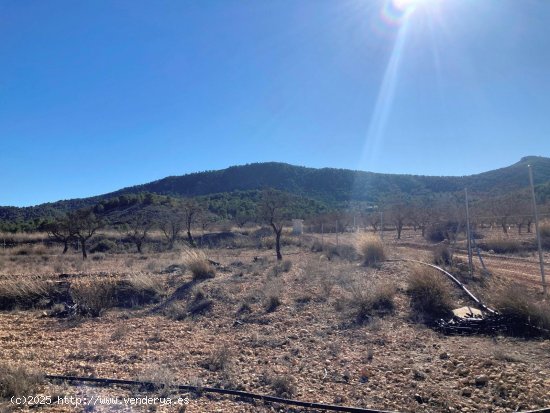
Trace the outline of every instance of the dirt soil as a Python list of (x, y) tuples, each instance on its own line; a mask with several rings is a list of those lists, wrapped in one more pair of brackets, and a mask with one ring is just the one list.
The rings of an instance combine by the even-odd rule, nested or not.
[[(285, 259), (290, 261), (288, 270), (274, 269), (273, 250), (222, 249), (207, 251), (209, 258), (221, 264), (214, 278), (199, 282), (189, 293), (200, 291), (214, 303), (210, 312), (177, 321), (166, 316), (166, 312), (157, 305), (131, 309), (109, 309), (101, 317), (70, 320), (47, 317), (42, 310), (0, 312), (0, 361), (20, 364), (43, 373), (155, 381), (231, 388), (272, 395), (286, 389), (283, 395), (299, 400), (405, 412), (507, 412), (550, 407), (550, 340), (528, 340), (499, 336), (444, 336), (413, 320), (406, 288), (406, 279), (411, 269), (409, 264), (400, 262), (383, 263), (378, 269), (366, 268), (359, 263), (337, 258), (328, 259), (325, 255), (295, 246), (284, 247)], [(57, 404), (25, 409), (35, 411), (98, 411), (221, 412), (304, 411), (308, 410), (241, 400), (228, 396), (171, 393), (171, 398), (189, 397), (187, 406), (137, 406), (113, 405), (80, 406)], [(355, 287), (368, 288), (377, 282), (388, 282), (397, 287), (395, 313), (358, 325), (341, 306)], [(161, 397), (165, 391), (147, 392), (142, 389), (47, 383), (41, 386), (40, 394), (53, 397), (78, 396), (90, 400), (94, 397)], [(190, 271), (167, 273), (140, 266), (139, 271), (154, 277), (164, 277), (168, 296), (180, 285), (191, 280)], [(391, 258), (405, 257), (429, 260), (430, 253), (410, 247), (389, 248)], [(119, 264), (115, 277), (125, 276), (133, 271), (131, 266)], [(281, 304), (270, 312), (265, 303), (275, 294)], [(455, 298), (457, 306), (469, 303), (458, 291)], [(179, 264), (173, 253), (166, 263)], [(12, 411), (14, 406), (3, 402), (4, 411)], [(216, 356), (223, 358), (222, 367), (216, 365)], [(46, 272), (52, 278), (60, 276), (56, 271)]]

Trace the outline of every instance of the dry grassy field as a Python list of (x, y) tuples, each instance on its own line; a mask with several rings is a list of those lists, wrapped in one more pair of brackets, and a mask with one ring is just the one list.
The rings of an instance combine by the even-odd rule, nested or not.
[[(437, 271), (397, 259), (413, 259), (433, 263), (433, 248), (415, 232), (407, 230), (399, 241), (389, 232), (382, 243), (359, 234), (339, 234), (337, 247), (335, 234), (318, 235), (284, 236), (283, 261), (277, 262), (268, 238), (249, 243), (247, 234), (214, 248), (190, 249), (180, 246), (169, 252), (121, 253), (96, 253), (84, 262), (75, 250), (62, 255), (60, 246), (42, 244), (39, 237), (31, 243), (0, 250), (0, 411), (106, 411), (211, 412), (312, 411), (305, 409), (204, 393), (180, 393), (169, 387), (174, 383), (242, 390), (307, 401), (406, 412), (504, 412), (550, 407), (550, 341), (541, 337), (526, 338), (512, 334), (445, 335), (429, 327), (429, 319), (448, 316), (450, 309), (473, 304), (455, 285)], [(455, 262), (452, 270), (479, 298), (500, 310), (515, 309), (543, 327), (550, 324), (549, 308), (542, 302), (536, 260), (532, 253), (484, 254), (491, 276), (482, 276), (478, 260), (473, 277), (464, 272), (464, 264)], [(150, 381), (159, 385), (154, 389), (119, 386), (104, 387), (43, 380), (42, 374), (52, 374)], [(188, 397), (188, 404), (168, 406), (158, 403), (141, 406), (108, 403), (108, 397)], [(10, 402), (11, 396), (50, 396), (53, 402), (40, 406), (17, 406)], [(78, 405), (57, 402), (73, 396), (97, 405)], [(458, 251), (454, 257), (466, 262), (464, 254)]]

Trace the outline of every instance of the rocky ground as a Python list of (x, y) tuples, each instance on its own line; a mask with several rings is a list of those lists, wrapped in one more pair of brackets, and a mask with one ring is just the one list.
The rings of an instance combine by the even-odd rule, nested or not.
[[(214, 304), (208, 312), (191, 317), (177, 317), (177, 308), (154, 305), (131, 309), (110, 309), (100, 317), (69, 320), (45, 316), (42, 310), (0, 312), (0, 360), (50, 374), (104, 377), (231, 388), (310, 401), (404, 412), (473, 411), (505, 412), (550, 407), (550, 340), (529, 340), (500, 336), (444, 336), (415, 321), (405, 291), (410, 265), (402, 262), (384, 263), (377, 269), (367, 268), (354, 261), (312, 252), (302, 247), (285, 247), (286, 268), (276, 267), (272, 251), (244, 249), (209, 250), (209, 258), (221, 264), (214, 278), (197, 283), (189, 292), (189, 297), (199, 291)], [(395, 312), (362, 324), (356, 323), (345, 304), (357, 289), (367, 289), (378, 283), (389, 283), (397, 288)], [(228, 396), (181, 394), (190, 400), (186, 412), (218, 412), (298, 411), (302, 409), (238, 400)], [(165, 390), (146, 392), (142, 389), (47, 383), (41, 386), (39, 392), (56, 400), (58, 396), (103, 397), (169, 396)], [(185, 411), (179, 406), (158, 405), (145, 407), (105, 405), (92, 407), (56, 404), (28, 410), (45, 411)], [(142, 266), (138, 270), (162, 279), (169, 295), (179, 286), (190, 280), (191, 274), (174, 266), (169, 274)], [(409, 257), (429, 259), (427, 253), (401, 247), (389, 250), (391, 258)], [(455, 298), (457, 307), (468, 302), (457, 291)], [(119, 265), (117, 271), (132, 271), (131, 266)], [(177, 265), (177, 255), (171, 255), (167, 262)], [(8, 402), (3, 402), (5, 411), (14, 410)], [(272, 306), (272, 297), (276, 297), (280, 304)]]

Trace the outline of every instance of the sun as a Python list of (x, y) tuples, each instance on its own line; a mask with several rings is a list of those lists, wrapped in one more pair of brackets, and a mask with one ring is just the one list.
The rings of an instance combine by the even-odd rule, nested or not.
[(415, 10), (417, 8), (431, 2), (433, 2), (436, 0), (391, 0), (395, 8), (403, 12), (411, 12)]

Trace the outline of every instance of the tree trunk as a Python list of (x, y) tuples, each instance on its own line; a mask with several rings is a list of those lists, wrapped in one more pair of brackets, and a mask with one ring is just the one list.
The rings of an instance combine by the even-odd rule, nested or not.
[(277, 260), (282, 260), (282, 256), (280, 246), (280, 239), (282, 231), (282, 227), (281, 230), (277, 231), (276, 229), (276, 250)]
[(397, 239), (401, 239), (401, 234), (403, 226), (402, 224), (398, 224), (397, 226), (396, 224), (397, 234)]
[(69, 244), (68, 246), (69, 240), (67, 239), (65, 240), (64, 241), (64, 248), (62, 254), (65, 254), (68, 250)]
[(86, 242), (86, 241), (83, 237), (81, 240), (81, 247), (83, 259), (87, 259)]
[(190, 243), (192, 247), (195, 247), (196, 245), (193, 237), (192, 236), (191, 231), (188, 227), (187, 234), (189, 244)]
[(521, 235), (522, 233), (522, 231), (523, 223), (519, 223), (518, 226), (518, 235)]
[(501, 228), (502, 226), (503, 233), (507, 234), (508, 232), (507, 224), (506, 220), (503, 220), (501, 223)]
[(529, 221), (527, 224), (527, 232), (530, 233), (531, 233), (531, 228), (532, 222)]
[(137, 252), (140, 254), (142, 254), (142, 241), (138, 241), (140, 240), (136, 241)]

